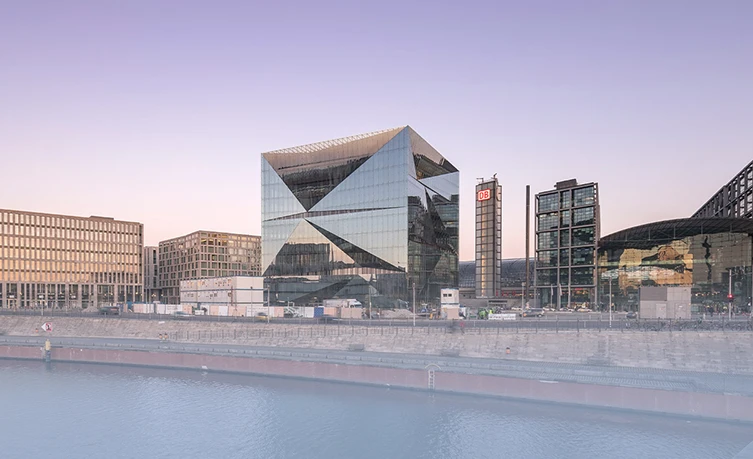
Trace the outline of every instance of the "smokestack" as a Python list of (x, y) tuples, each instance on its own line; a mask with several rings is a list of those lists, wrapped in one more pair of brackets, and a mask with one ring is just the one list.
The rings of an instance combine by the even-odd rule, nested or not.
[(526, 231), (525, 240), (525, 276), (526, 274), (524, 297), (524, 304), (527, 303), (529, 296), (530, 274), (530, 256), (529, 252), (530, 250), (530, 185), (526, 185), (526, 218), (525, 233)]

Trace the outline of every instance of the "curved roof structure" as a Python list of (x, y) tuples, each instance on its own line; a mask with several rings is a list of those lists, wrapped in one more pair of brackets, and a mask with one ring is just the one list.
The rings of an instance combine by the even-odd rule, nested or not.
[(753, 236), (753, 219), (741, 218), (683, 218), (649, 223), (625, 229), (600, 238), (599, 243), (599, 248), (649, 248), (665, 241), (706, 234), (713, 234), (730, 232), (747, 234)]

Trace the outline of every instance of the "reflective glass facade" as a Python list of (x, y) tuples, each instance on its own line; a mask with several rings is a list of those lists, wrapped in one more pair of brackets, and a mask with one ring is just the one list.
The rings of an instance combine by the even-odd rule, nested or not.
[(440, 288), (457, 287), (458, 261), (458, 202), (459, 174), (457, 169), (408, 126), (271, 152), (262, 154), (262, 263), (272, 302), (316, 303), (329, 298), (354, 298), (380, 306), (395, 306), (408, 299), (412, 283), (416, 283), (417, 299), (423, 302), (438, 302)]
[(475, 285), (477, 298), (493, 298), (500, 295), (501, 280), (502, 242), (502, 229), (501, 188), (496, 177), (490, 180), (484, 181), (476, 185), (476, 196), (475, 203), (476, 211), (475, 236), (476, 276)]
[(610, 289), (615, 307), (619, 310), (638, 310), (640, 286), (680, 286), (691, 287), (693, 312), (720, 311), (727, 305), (727, 295), (731, 286), (736, 310), (750, 311), (749, 303), (753, 284), (751, 270), (753, 255), (753, 221), (746, 219), (718, 218), (691, 218), (649, 224), (621, 231), (602, 238), (598, 252), (598, 272), (600, 303), (608, 304)]
[(142, 269), (143, 227), (141, 223), (120, 221), (105, 217), (77, 217), (0, 209), (0, 308), (34, 308), (43, 307), (75, 309), (142, 301), (143, 274)]
[(537, 194), (535, 223), (536, 227), (535, 288), (541, 305), (545, 307), (566, 308), (573, 308), (577, 306), (593, 306), (596, 302), (596, 249), (599, 239), (599, 222), (598, 183), (578, 184), (576, 180), (569, 180), (555, 184), (555, 189)]

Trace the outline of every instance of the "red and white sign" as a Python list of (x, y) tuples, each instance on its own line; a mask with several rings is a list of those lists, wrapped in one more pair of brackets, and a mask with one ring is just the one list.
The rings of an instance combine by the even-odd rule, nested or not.
[(477, 200), (479, 201), (483, 201), (491, 199), (491, 189), (484, 189), (486, 190), (482, 190), (478, 191), (477, 196)]
[(47, 332), (51, 332), (52, 331), (52, 327), (51, 323), (47, 322), (42, 325), (42, 329)]

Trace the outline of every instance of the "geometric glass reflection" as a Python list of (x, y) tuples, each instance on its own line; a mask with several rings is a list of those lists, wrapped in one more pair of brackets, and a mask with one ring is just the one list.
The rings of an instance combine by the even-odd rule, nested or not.
[(262, 154), (262, 266), (273, 302), (317, 303), (329, 298), (354, 298), (385, 307), (404, 305), (415, 282), (418, 301), (433, 303), (438, 302), (440, 288), (456, 287), (458, 270), (459, 174), (456, 168), (408, 126), (270, 152)]

